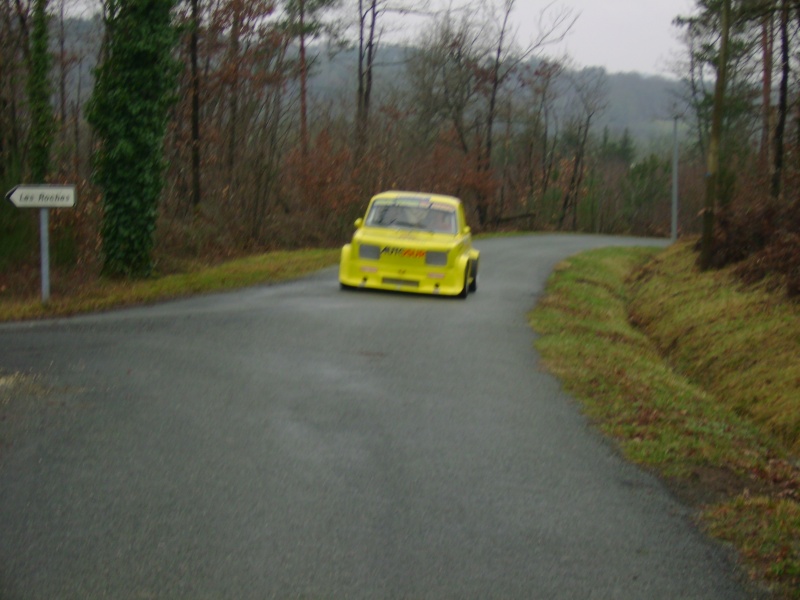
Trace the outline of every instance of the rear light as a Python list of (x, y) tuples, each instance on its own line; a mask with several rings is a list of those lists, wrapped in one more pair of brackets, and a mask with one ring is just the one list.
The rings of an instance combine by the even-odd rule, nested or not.
[(373, 245), (359, 245), (359, 259), (378, 260), (380, 256), (380, 247)]
[(445, 266), (447, 263), (447, 253), (438, 251), (428, 251), (426, 255), (426, 265), (435, 266)]

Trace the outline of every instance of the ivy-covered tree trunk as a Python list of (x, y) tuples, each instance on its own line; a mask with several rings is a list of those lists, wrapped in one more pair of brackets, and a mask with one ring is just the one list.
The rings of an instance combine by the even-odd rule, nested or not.
[(103, 272), (110, 276), (145, 277), (152, 272), (152, 250), (157, 217), (158, 201), (163, 185), (163, 145), (169, 109), (174, 101), (179, 66), (172, 53), (179, 37), (171, 19), (175, 0), (105, 0), (106, 38), (102, 61), (96, 72), (95, 88), (88, 109), (88, 119), (98, 135), (99, 146), (95, 153), (94, 179), (103, 191)]
[(35, 0), (33, 8), (32, 30), (30, 39), (28, 93), (31, 115), (30, 144), (30, 171), (31, 181), (35, 183), (44, 183), (49, 172), (50, 158), (50, 151), (54, 137), (55, 127), (51, 103), (50, 68), (52, 62), (48, 47), (48, 25), (47, 8), (48, 0)]

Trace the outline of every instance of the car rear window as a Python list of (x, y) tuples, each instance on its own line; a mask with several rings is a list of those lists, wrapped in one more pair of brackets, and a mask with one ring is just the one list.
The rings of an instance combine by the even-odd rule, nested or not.
[(452, 234), (456, 234), (456, 209), (451, 205), (443, 203), (432, 202), (428, 199), (398, 197), (394, 199), (385, 199), (374, 200), (364, 223), (368, 226), (420, 230), (425, 231)]

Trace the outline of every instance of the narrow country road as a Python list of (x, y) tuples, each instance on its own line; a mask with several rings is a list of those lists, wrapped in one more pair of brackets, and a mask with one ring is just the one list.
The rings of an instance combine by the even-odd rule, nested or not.
[(624, 462), (580, 414), (578, 406), (540, 366), (526, 318), (556, 261), (589, 247), (651, 243), (636, 239), (546, 235), (483, 240), (480, 289), (466, 301), (395, 294), (339, 291), (334, 268), (291, 283), (64, 320), (0, 325), (0, 447), (0, 600), (67, 599), (464, 598), (572, 599), (751, 598), (724, 552), (695, 529), (689, 511), (672, 498), (655, 478)]

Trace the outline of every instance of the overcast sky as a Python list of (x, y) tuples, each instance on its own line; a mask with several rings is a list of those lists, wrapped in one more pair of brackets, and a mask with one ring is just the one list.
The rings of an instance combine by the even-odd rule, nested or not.
[[(636, 72), (647, 75), (675, 76), (672, 66), (684, 50), (678, 38), (682, 31), (671, 24), (675, 17), (691, 15), (696, 12), (696, 0), (516, 0), (512, 16), (512, 27), (516, 29), (518, 43), (523, 46), (536, 37), (543, 10), (551, 17), (565, 10), (578, 18), (561, 45), (546, 47), (544, 54), (556, 57), (570, 55), (576, 68), (597, 66), (604, 67), (609, 73), (624, 72)], [(448, 7), (457, 14), (466, 6), (472, 6), (471, 12), (479, 12), (488, 6), (503, 7), (504, 0), (430, 0), (429, 9), (444, 10)], [(410, 21), (404, 21), (406, 41), (412, 41), (420, 29)], [(485, 14), (473, 14), (480, 23), (490, 18)]]
[[(578, 19), (562, 44), (556, 47), (548, 47), (546, 53), (552, 55), (567, 53), (573, 58), (577, 67), (602, 66), (609, 72), (630, 72), (674, 76), (669, 66), (683, 49), (677, 39), (679, 30), (671, 24), (675, 16), (693, 14), (696, 0), (515, 0), (513, 25), (518, 28), (518, 42), (523, 43), (535, 36), (540, 14), (549, 5), (551, 12), (569, 8)], [(448, 6), (458, 7), (468, 3), (475, 5), (475, 0), (432, 0), (431, 5), (441, 8)], [(67, 0), (72, 4), (79, 6), (97, 6), (100, 0)], [(496, 6), (502, 6), (503, 0), (493, 0)], [(409, 33), (417, 31), (412, 25)]]
[[(669, 66), (681, 49), (677, 36), (680, 31), (671, 24), (675, 16), (693, 14), (694, 0), (556, 0), (555, 6), (569, 8), (580, 15), (561, 48), (570, 54), (579, 67), (602, 66), (609, 72), (639, 72), (645, 74), (672, 75)], [(514, 12), (515, 22), (520, 28), (519, 34), (521, 41), (530, 37), (535, 31), (535, 24), (540, 13), (553, 0), (517, 0)]]

